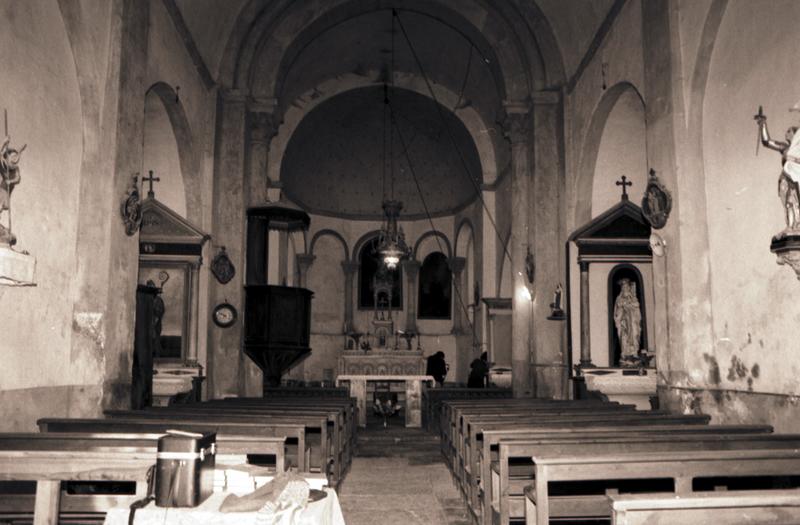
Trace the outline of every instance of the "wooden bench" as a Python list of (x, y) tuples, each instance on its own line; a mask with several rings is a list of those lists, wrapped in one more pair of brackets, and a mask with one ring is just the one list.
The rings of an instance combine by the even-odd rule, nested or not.
[(772, 524), (777, 525), (800, 524), (800, 489), (788, 489), (790, 490), (698, 492), (680, 495), (624, 494), (608, 495), (609, 505), (612, 511), (612, 525), (658, 525), (691, 524), (737, 525), (744, 523), (756, 525)]
[(634, 411), (626, 412), (622, 411), (618, 412), (608, 411), (609, 412), (591, 413), (577, 412), (554, 415), (545, 413), (539, 415), (519, 416), (512, 422), (505, 420), (497, 422), (490, 419), (472, 426), (471, 443), (463, 445), (464, 451), (455, 458), (454, 472), (458, 482), (461, 483), (468, 479), (474, 471), (470, 470), (481, 446), (481, 441), (478, 436), (482, 429), (522, 427), (535, 430), (542, 427), (565, 426), (584, 427), (618, 425), (637, 426), (646, 425), (654, 421), (661, 424), (681, 425), (690, 424), (707, 424), (709, 420), (708, 416), (689, 415), (685, 416), (677, 416), (656, 412), (638, 412)]
[(298, 407), (309, 407), (318, 408), (323, 406), (327, 408), (336, 407), (345, 411), (345, 437), (349, 446), (347, 450), (348, 464), (357, 446), (358, 419), (357, 404), (355, 398), (345, 397), (322, 398), (318, 397), (298, 398), (289, 398), (285, 396), (280, 396), (273, 398), (230, 398), (205, 401), (202, 406), (236, 407), (245, 406), (272, 407), (276, 406), (293, 408)]
[(442, 401), (480, 399), (511, 399), (513, 393), (511, 389), (499, 388), (484, 388), (480, 389), (472, 388), (454, 388), (446, 387), (442, 388), (424, 389), (422, 393), (422, 403), (423, 407), (422, 418), (423, 427), (430, 432), (438, 432), (440, 427), (439, 415)]
[[(331, 475), (331, 480), (334, 485), (342, 478), (344, 471), (345, 455), (349, 453), (349, 446), (345, 437), (343, 411), (336, 409), (313, 409), (308, 407), (300, 409), (281, 407), (241, 406), (220, 407), (201, 404), (194, 405), (180, 405), (172, 407), (151, 408), (141, 411), (107, 411), (106, 415), (112, 418), (135, 418), (139, 417), (163, 419), (172, 418), (200, 418), (218, 421), (238, 422), (242, 421), (265, 422), (284, 422), (303, 423), (306, 427), (306, 443), (310, 446), (311, 452), (309, 467)], [(313, 437), (319, 433), (319, 445)]]
[(267, 438), (281, 437), (286, 440), (284, 457), (286, 466), (296, 467), (300, 472), (308, 472), (305, 459), (307, 454), (305, 426), (299, 423), (281, 423), (223, 422), (206, 419), (194, 419), (186, 420), (168, 419), (162, 420), (150, 418), (107, 419), (53, 418), (44, 418), (37, 421), (41, 432), (77, 432), (100, 433), (163, 433), (168, 430), (177, 429), (193, 432), (216, 432), (218, 440), (237, 435)]
[(594, 400), (581, 400), (577, 401), (561, 400), (529, 399), (518, 399), (496, 400), (488, 400), (450, 401), (441, 403), (441, 413), (440, 417), (441, 425), (440, 433), (442, 452), (448, 460), (450, 451), (456, 449), (458, 440), (457, 436), (461, 434), (460, 423), (460, 417), (462, 413), (496, 413), (511, 410), (517, 408), (524, 410), (530, 408), (541, 406), (587, 407), (618, 406), (618, 404)]
[[(506, 487), (510, 481), (499, 473), (510, 473), (508, 463), (514, 458), (526, 458), (533, 455), (529, 449), (523, 447), (538, 440), (549, 439), (573, 439), (577, 437), (588, 439), (607, 437), (658, 436), (671, 436), (740, 435), (771, 434), (772, 427), (764, 425), (724, 425), (714, 426), (694, 424), (682, 425), (660, 425), (658, 420), (651, 425), (613, 425), (576, 429), (576, 425), (546, 428), (532, 430), (528, 427), (492, 429), (482, 430), (481, 448), (474, 469), (480, 475), (472, 480), (468, 501), (471, 509), (476, 516), (482, 516), (483, 523), (492, 523), (492, 504), (498, 505), (495, 499), (500, 487)], [(500, 442), (505, 443), (503, 458), (500, 458)], [(497, 473), (497, 478), (493, 484), (492, 467)], [(501, 470), (500, 463), (506, 464)]]
[[(587, 507), (586, 499), (592, 512), (596, 511), (597, 497), (563, 496), (551, 498), (548, 491), (549, 484), (573, 481), (641, 480), (670, 479), (676, 495), (692, 494), (694, 480), (701, 478), (756, 476), (763, 477), (787, 477), (800, 475), (800, 450), (792, 449), (712, 450), (681, 450), (677, 451), (593, 454), (583, 454), (578, 451), (565, 456), (560, 454), (533, 456), (535, 483), (525, 489), (525, 525), (548, 524), (551, 517), (570, 515)], [(607, 501), (604, 497), (605, 509), (595, 515), (610, 517)]]

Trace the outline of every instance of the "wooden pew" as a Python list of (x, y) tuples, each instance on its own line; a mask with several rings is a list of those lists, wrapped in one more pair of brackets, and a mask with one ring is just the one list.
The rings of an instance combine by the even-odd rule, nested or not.
[(424, 389), (422, 393), (422, 403), (423, 407), (422, 418), (422, 423), (423, 427), (430, 432), (438, 432), (440, 427), (439, 415), (442, 401), (480, 399), (510, 399), (513, 393), (511, 389), (503, 388), (447, 388), (432, 388)]
[(348, 465), (357, 446), (358, 416), (356, 399), (348, 397), (334, 397), (330, 398), (320, 397), (310, 397), (290, 398), (286, 396), (279, 396), (272, 398), (230, 398), (210, 400), (201, 404), (205, 406), (235, 407), (246, 406), (262, 406), (271, 407), (275, 406), (292, 407), (311, 407), (318, 408), (322, 406), (329, 408), (334, 407), (343, 409), (345, 413), (345, 438), (349, 445), (346, 452)]
[(300, 410), (325, 408), (342, 410), (344, 414), (343, 439), (348, 446), (345, 451), (348, 465), (356, 446), (358, 418), (356, 399), (348, 397), (320, 398), (311, 397), (305, 398), (274, 397), (276, 398), (228, 398), (220, 400), (210, 400), (202, 403), (201, 406), (228, 407), (234, 407), (238, 408), (247, 407), (278, 407), (290, 410), (296, 409)]
[[(638, 480), (667, 478), (672, 481), (676, 495), (692, 494), (693, 480), (700, 478), (756, 476), (783, 477), (800, 475), (800, 449), (773, 449), (727, 450), (674, 450), (659, 452), (584, 454), (579, 451), (565, 455), (559, 454), (534, 456), (535, 483), (525, 490), (525, 525), (548, 524), (551, 516), (569, 515), (582, 498), (569, 497), (551, 498), (548, 493), (548, 484), (572, 481)], [(611, 513), (607, 507), (597, 515), (610, 517)]]
[(177, 429), (193, 432), (217, 432), (217, 439), (237, 435), (268, 438), (284, 438), (287, 442), (285, 455), (286, 466), (294, 466), (301, 472), (308, 472), (305, 459), (306, 453), (306, 442), (305, 425), (298, 423), (273, 422), (267, 423), (213, 421), (208, 419), (158, 419), (150, 418), (104, 419), (54, 418), (43, 418), (37, 422), (41, 432), (79, 432), (102, 433), (163, 433), (168, 430)]
[[(654, 421), (663, 424), (670, 424), (679, 425), (692, 424), (703, 425), (708, 423), (710, 417), (694, 415), (678, 416), (651, 411), (644, 412), (630, 411), (585, 413), (581, 412), (566, 412), (555, 415), (546, 413), (537, 415), (521, 416), (516, 417), (513, 421), (488, 419), (474, 424), (471, 428), (472, 435), (464, 440), (471, 439), (472, 443), (469, 448), (456, 457), (454, 469), (457, 479), (460, 483), (475, 471), (466, 472), (466, 468), (472, 468), (474, 459), (478, 456), (476, 451), (480, 448), (479, 434), (483, 428), (497, 428), (524, 427), (535, 430), (540, 427), (567, 425), (573, 425), (577, 427), (583, 427), (617, 425), (639, 426), (648, 424)], [(467, 449), (466, 443), (462, 448)]]
[[(482, 430), (481, 448), (474, 469), (480, 473), (479, 478), (474, 479), (468, 502), (474, 514), (482, 517), (484, 523), (492, 523), (492, 502), (497, 506), (496, 497), (499, 487), (508, 487), (509, 479), (500, 475), (501, 471), (510, 475), (508, 464), (512, 458), (524, 458), (534, 455), (526, 448), (519, 449), (539, 440), (573, 439), (577, 436), (587, 439), (608, 437), (669, 436), (744, 435), (771, 434), (772, 427), (764, 425), (718, 425), (714, 426), (695, 424), (673, 425), (662, 425), (658, 419), (649, 425), (612, 424), (607, 426), (593, 425), (589, 428), (576, 429), (576, 424), (533, 430), (529, 427), (490, 429), (486, 428)], [(500, 443), (505, 443), (502, 462), (507, 464), (500, 468)], [(492, 483), (494, 467), (497, 479)]]
[[(113, 506), (129, 504), (145, 495), (147, 486), (146, 469), (156, 462), (158, 441), (164, 434), (42, 433), (0, 434), (0, 481), (33, 481), (37, 483), (37, 495), (32, 497), (21, 494), (0, 494), (0, 512), (4, 515), (28, 515), (46, 511), (47, 516), (59, 516), (59, 500), (62, 512), (79, 513), (85, 516), (104, 512)], [(274, 467), (267, 472), (282, 472), (284, 468), (284, 438), (273, 438), (245, 436), (221, 436), (217, 441), (216, 465), (245, 463), (247, 455), (271, 456), (275, 458)], [(62, 495), (59, 481), (131, 481), (136, 483), (136, 493), (129, 495), (88, 494), (82, 495)], [(120, 471), (110, 470), (119, 466), (118, 462), (109, 460), (109, 456), (127, 458)], [(50, 518), (40, 518), (46, 522)]]
[(651, 494), (624, 494), (608, 495), (609, 505), (612, 510), (612, 525), (658, 525), (691, 524), (737, 525), (744, 523), (758, 525), (770, 524), (775, 525), (800, 524), (800, 490), (795, 489), (790, 490), (698, 492), (680, 495), (668, 494), (655, 495)]
[[(322, 473), (330, 474), (334, 486), (341, 480), (344, 472), (343, 462), (347, 446), (343, 430), (344, 421), (342, 411), (334, 409), (298, 409), (282, 407), (243, 407), (236, 405), (228, 407), (219, 407), (198, 404), (194, 405), (178, 405), (171, 407), (150, 408), (140, 411), (107, 411), (106, 416), (113, 418), (135, 418), (139, 417), (160, 419), (175, 418), (181, 419), (192, 418), (201, 418), (215, 421), (244, 422), (248, 421), (259, 422), (271, 422), (278, 421), (302, 423), (306, 426), (306, 442), (311, 448), (310, 468), (319, 468)], [(319, 432), (319, 444), (309, 437)]]
[(462, 413), (473, 412), (498, 413), (518, 408), (523, 409), (530, 407), (545, 406), (585, 407), (618, 406), (620, 404), (594, 400), (580, 400), (576, 401), (568, 400), (526, 399), (490, 399), (488, 400), (463, 400), (442, 402), (440, 418), (441, 423), (440, 434), (442, 451), (446, 458), (449, 459), (449, 452), (456, 449), (457, 436), (460, 432), (460, 417)]
[(83, 451), (27, 450), (0, 450), (0, 481), (36, 481), (36, 487), (34, 515), (33, 525), (53, 525), (58, 524), (62, 481), (127, 481), (134, 482), (136, 487), (134, 500), (146, 496), (148, 471), (155, 462), (155, 451), (140, 452), (119, 450), (111, 452)]

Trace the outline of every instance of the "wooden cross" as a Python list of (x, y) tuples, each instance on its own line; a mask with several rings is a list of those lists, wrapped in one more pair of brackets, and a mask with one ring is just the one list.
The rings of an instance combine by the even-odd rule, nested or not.
[(154, 176), (153, 170), (149, 170), (149, 177), (143, 177), (142, 182), (149, 182), (148, 198), (154, 198), (153, 183), (156, 182), (160, 182), (160, 178)]
[(614, 183), (618, 186), (622, 186), (622, 199), (624, 200), (628, 200), (627, 188), (628, 186), (632, 186), (632, 182), (628, 181), (626, 176), (622, 174), (621, 181), (617, 181)]

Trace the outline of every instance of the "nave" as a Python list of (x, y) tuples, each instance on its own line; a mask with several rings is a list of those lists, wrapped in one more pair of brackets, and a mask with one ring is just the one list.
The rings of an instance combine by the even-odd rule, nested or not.
[(407, 428), (400, 416), (385, 419), (369, 413), (366, 428), (359, 428), (357, 403), (345, 389), (273, 389), (268, 397), (225, 399), (132, 411), (106, 411), (104, 419), (41, 418), (38, 433), (0, 435), (0, 524), (116, 523), (248, 523), (358, 525), (375, 523), (465, 525), (560, 523), (629, 525), (638, 524), (787, 524), (800, 522), (800, 435), (777, 433), (768, 425), (721, 425), (700, 414), (680, 415), (661, 410), (637, 410), (635, 406), (601, 399), (565, 400), (493, 398), (463, 389), (438, 389), (437, 396), (427, 395), (425, 428)]

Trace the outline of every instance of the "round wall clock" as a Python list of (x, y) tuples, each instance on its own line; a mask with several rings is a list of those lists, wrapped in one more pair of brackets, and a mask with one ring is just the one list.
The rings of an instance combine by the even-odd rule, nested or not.
[(216, 325), (223, 328), (229, 327), (235, 323), (237, 316), (237, 311), (234, 306), (226, 302), (218, 305), (213, 311), (213, 319)]

